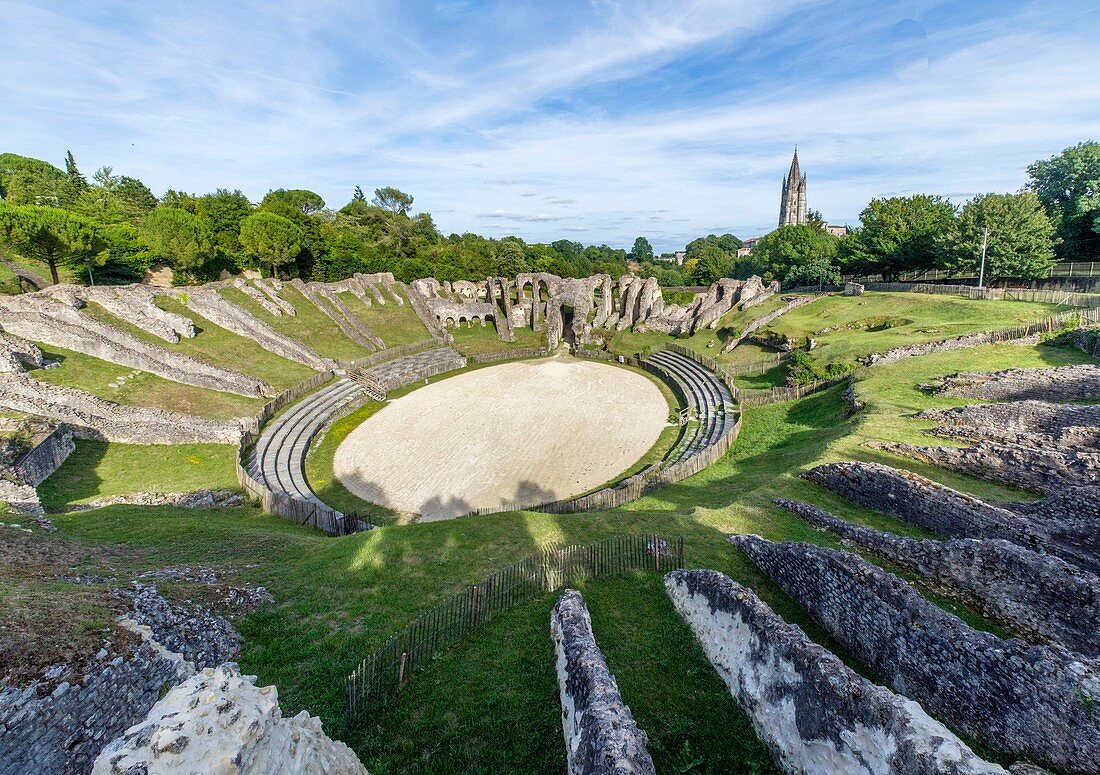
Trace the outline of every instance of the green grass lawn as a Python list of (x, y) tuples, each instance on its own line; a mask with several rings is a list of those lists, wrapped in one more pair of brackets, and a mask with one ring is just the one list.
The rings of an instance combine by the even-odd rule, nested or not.
[(470, 357), (524, 348), (544, 348), (547, 342), (545, 331), (535, 331), (528, 327), (512, 329), (516, 340), (510, 343), (501, 340), (493, 323), (489, 320), (484, 327), (475, 322), (472, 326), (468, 327), (464, 324), (449, 327), (448, 331), (455, 337), (453, 347), (463, 354)]
[(352, 312), (390, 347), (421, 341), (430, 337), (430, 333), (418, 316), (403, 293), (398, 292), (405, 303), (401, 305), (397, 304), (391, 294), (380, 288), (386, 303), (380, 306), (372, 297), (372, 305), (367, 307), (353, 294), (344, 292), (340, 295), (342, 300)]
[[(179, 383), (144, 372), (129, 376), (135, 369), (115, 364), (87, 355), (51, 346), (41, 346), (44, 355), (51, 360), (61, 360), (58, 368), (32, 370), (29, 375), (44, 382), (82, 389), (97, 396), (117, 403), (152, 407), (220, 419), (254, 415), (268, 399), (252, 398)], [(121, 377), (126, 377), (126, 381), (116, 388), (111, 384)]]
[(235, 468), (236, 447), (229, 445), (207, 444), (155, 445), (121, 444), (90, 440), (77, 440), (76, 449), (57, 471), (38, 488), (40, 499), (47, 507), (78, 503), (135, 492), (186, 492), (204, 489), (238, 489)]
[(352, 360), (367, 354), (363, 348), (345, 336), (336, 323), (294, 288), (285, 284), (279, 294), (295, 308), (296, 314), (276, 316), (270, 313), (239, 289), (231, 287), (222, 288), (217, 291), (226, 299), (243, 308), (276, 331), (292, 338), (310, 347), (322, 357), (341, 360)]
[(889, 293), (869, 292), (859, 296), (828, 296), (785, 314), (764, 328), (801, 342), (811, 337), (818, 341), (813, 355), (822, 362), (852, 362), (857, 358), (904, 344), (939, 340), (974, 332), (1010, 327), (1048, 317), (1068, 309), (1049, 304), (991, 300), (972, 300), (960, 297), (909, 293)]

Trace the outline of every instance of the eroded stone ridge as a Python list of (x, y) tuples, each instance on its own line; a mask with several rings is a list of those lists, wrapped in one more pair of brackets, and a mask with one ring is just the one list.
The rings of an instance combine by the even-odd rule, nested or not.
[[(746, 326), (739, 336), (731, 338), (723, 348), (723, 352), (730, 352), (747, 339), (753, 338), (753, 334), (761, 328), (769, 324), (786, 313), (817, 300), (821, 295), (806, 295), (792, 298), (779, 308), (752, 321)], [(775, 343), (767, 342), (765, 346), (774, 347)]]
[(916, 474), (873, 463), (839, 462), (819, 466), (805, 474), (806, 478), (858, 504), (922, 527), (949, 538), (996, 538), (1008, 540), (1029, 549), (1054, 554), (1083, 569), (1100, 574), (1100, 533), (1097, 516), (1098, 506), (1070, 515), (1057, 498), (1045, 507), (1024, 511), (991, 505), (974, 496), (951, 489)]
[(178, 343), (182, 337), (193, 338), (196, 332), (193, 321), (186, 317), (166, 311), (156, 306), (154, 290), (150, 286), (136, 285), (120, 286), (96, 286), (92, 287), (66, 286), (52, 286), (49, 293), (56, 296), (59, 288), (64, 288), (82, 301), (92, 301), (120, 319), (138, 328), (173, 344)]
[(809, 639), (800, 628), (787, 624), (751, 591), (718, 572), (706, 570), (680, 570), (665, 575), (665, 587), (677, 611), (687, 621), (707, 655), (778, 764), (787, 773), (905, 773), (909, 775), (930, 775), (942, 773), (1005, 773), (1002, 767), (983, 761), (942, 724), (929, 716), (918, 703), (902, 697), (859, 676), (832, 654)]
[(1095, 625), (1100, 619), (1100, 578), (1053, 556), (1033, 552), (1010, 542), (997, 539), (958, 539), (942, 541), (912, 539), (860, 526), (837, 517), (815, 506), (803, 502), (777, 499), (776, 504), (797, 514), (815, 527), (825, 529), (902, 567), (920, 574), (941, 592), (958, 597), (987, 616), (1024, 635), (1058, 643), (1086, 656), (1100, 657), (1100, 629)]
[(87, 354), (106, 361), (139, 369), (176, 382), (253, 397), (271, 394), (271, 388), (255, 377), (209, 364), (191, 357), (151, 344), (115, 327), (95, 319), (69, 304), (51, 297), (46, 292), (0, 297), (0, 325), (4, 330), (23, 338)]
[(320, 720), (303, 711), (292, 718), (283, 718), (275, 686), (255, 687), (255, 676), (242, 676), (234, 663), (202, 670), (168, 692), (150, 711), (144, 721), (127, 729), (124, 735), (108, 745), (94, 762), (93, 775), (208, 773), (215, 775), (311, 775), (315, 773), (353, 775), (367, 772), (350, 748), (325, 736)]
[(75, 449), (72, 430), (63, 425), (59, 425), (42, 438), (29, 450), (14, 462), (12, 474), (22, 483), (35, 488), (57, 470)]
[(1008, 403), (975, 404), (945, 409), (930, 409), (919, 413), (916, 417), (937, 422), (939, 427), (931, 431), (934, 435), (978, 441), (983, 440), (1007, 444), (1018, 444), (1037, 447), (1054, 446), (1092, 450), (1100, 448), (1100, 405), (1062, 404), (1031, 400)]
[(880, 680), (918, 702), (931, 713), (998, 751), (1050, 764), (1068, 773), (1095, 773), (1100, 771), (1100, 721), (1091, 710), (1100, 693), (1100, 664), (1058, 646), (1036, 646), (974, 630), (960, 620), (928, 602), (906, 582), (851, 553), (798, 543), (773, 543), (755, 536), (734, 536), (729, 539)]
[(576, 590), (567, 590), (559, 599), (552, 610), (550, 627), (555, 652), (569, 775), (647, 775), (656, 771), (646, 747), (647, 737), (635, 722), (629, 708), (622, 700), (616, 683), (593, 636), (590, 618), (582, 596)]
[(43, 356), (41, 350), (35, 343), (0, 330), (0, 373), (23, 373), (27, 367), (38, 368), (43, 367)]
[(869, 442), (867, 446), (985, 479), (1034, 492), (1043, 493), (1065, 486), (1086, 486), (1100, 484), (1100, 452), (1045, 447), (1039, 448), (1017, 444), (1001, 444), (983, 441), (974, 446), (964, 448), (916, 445), (898, 442)]
[(241, 439), (242, 427), (237, 420), (216, 420), (153, 408), (116, 404), (96, 397), (84, 391), (37, 381), (23, 374), (0, 374), (0, 406), (12, 410), (40, 416), (64, 423), (71, 428), (76, 437), (139, 444), (217, 443), (236, 444)]
[(977, 398), (994, 401), (1016, 401), (1028, 399), (1052, 401), (1100, 401), (1100, 366), (1087, 364), (1052, 368), (1010, 369), (991, 373), (975, 372), (962, 372), (947, 377), (934, 390), (940, 395)]

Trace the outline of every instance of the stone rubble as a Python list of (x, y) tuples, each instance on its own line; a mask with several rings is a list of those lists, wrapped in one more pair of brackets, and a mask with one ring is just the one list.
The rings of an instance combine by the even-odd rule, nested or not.
[(991, 373), (977, 372), (957, 373), (944, 378), (940, 384), (930, 387), (938, 395), (976, 398), (993, 401), (1019, 401), (1028, 399), (1046, 401), (1100, 401), (1100, 366), (1087, 364), (1050, 368), (1010, 369)]

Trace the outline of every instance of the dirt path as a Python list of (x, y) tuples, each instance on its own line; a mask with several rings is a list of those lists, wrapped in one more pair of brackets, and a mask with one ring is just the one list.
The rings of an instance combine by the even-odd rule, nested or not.
[(405, 512), (420, 514), (423, 520), (447, 519), (469, 513), (473, 509), (516, 504), (528, 507), (579, 494), (614, 478), (641, 458), (657, 440), (667, 420), (668, 407), (658, 387), (643, 375), (610, 365), (567, 357), (510, 363), (469, 372), (417, 390), (387, 406), (354, 430), (337, 449), (334, 464), (335, 475), (350, 491), (367, 500)]

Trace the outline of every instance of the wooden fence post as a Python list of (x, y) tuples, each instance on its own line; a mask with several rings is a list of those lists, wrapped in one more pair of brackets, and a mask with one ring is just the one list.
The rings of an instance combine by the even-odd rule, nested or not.
[(471, 607), (470, 620), (471, 630), (477, 626), (478, 618), (477, 612), (478, 598), (478, 588), (476, 584), (471, 587)]

